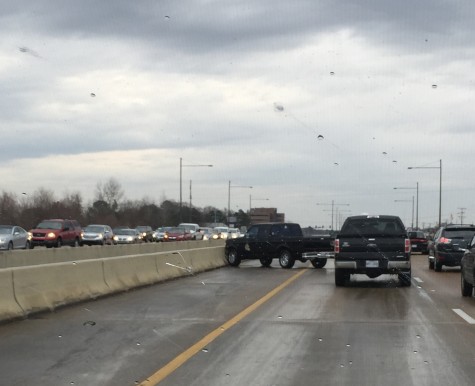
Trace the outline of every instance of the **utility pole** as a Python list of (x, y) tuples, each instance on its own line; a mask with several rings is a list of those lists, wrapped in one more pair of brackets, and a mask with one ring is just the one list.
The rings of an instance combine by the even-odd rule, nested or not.
[(457, 214), (460, 216), (460, 223), (462, 226), (463, 222), (464, 212), (467, 208), (456, 208), (460, 210), (461, 211)]

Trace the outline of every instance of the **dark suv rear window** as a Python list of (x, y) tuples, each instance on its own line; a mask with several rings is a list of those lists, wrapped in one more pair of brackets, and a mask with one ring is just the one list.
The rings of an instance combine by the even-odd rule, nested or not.
[(341, 235), (348, 236), (352, 235), (356, 236), (387, 235), (404, 235), (406, 232), (401, 222), (396, 218), (359, 218), (357, 219), (348, 219), (344, 224), (339, 234)]
[(475, 233), (475, 228), (458, 228), (456, 229), (445, 229), (442, 235), (444, 237), (451, 239), (463, 239), (468, 240), (466, 239), (471, 239)]

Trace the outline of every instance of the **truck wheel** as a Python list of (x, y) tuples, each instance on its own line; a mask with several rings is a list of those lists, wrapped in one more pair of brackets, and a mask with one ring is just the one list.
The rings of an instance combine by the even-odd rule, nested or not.
[(350, 278), (350, 274), (349, 274), (345, 272), (340, 269), (335, 269), (335, 285), (338, 286), (344, 286), (347, 280), (348, 281)]
[(435, 255), (434, 261), (435, 259), (434, 264), (434, 270), (437, 272), (441, 272), (442, 268), (442, 263), (438, 261), (437, 257)]
[(473, 292), (473, 285), (472, 285), (466, 281), (463, 275), (463, 271), (462, 269), (461, 278), (461, 295), (465, 297), (472, 296)]
[(292, 256), (289, 250), (282, 250), (279, 257), (279, 262), (282, 268), (286, 269), (290, 269), (294, 266), (295, 260)]
[(229, 264), (236, 267), (240, 265), (241, 260), (238, 256), (237, 251), (234, 249), (230, 249), (227, 254), (227, 259)]
[(270, 257), (262, 257), (259, 259), (262, 266), (265, 267), (270, 267), (273, 259)]
[(406, 286), (411, 286), (411, 270), (407, 271), (404, 271), (399, 273), (398, 276), (401, 286), (408, 287)]
[(322, 268), (326, 265), (327, 261), (327, 259), (319, 259), (311, 261), (311, 265), (312, 264), (314, 268)]
[(434, 269), (434, 260), (428, 259), (429, 270), (430, 269)]

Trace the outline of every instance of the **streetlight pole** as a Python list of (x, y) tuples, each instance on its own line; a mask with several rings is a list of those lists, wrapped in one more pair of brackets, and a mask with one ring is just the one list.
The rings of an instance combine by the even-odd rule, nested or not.
[(442, 159), (440, 159), (439, 162), (439, 166), (437, 167), (424, 167), (426, 166), (418, 167), (409, 167), (407, 168), (411, 170), (414, 169), (439, 169), (439, 218), (438, 220), (439, 224), (439, 228), (441, 226), (441, 222), (442, 202)]
[(400, 189), (400, 190), (405, 189), (409, 189), (416, 190), (416, 229), (419, 229), (418, 224), (419, 205), (419, 182), (417, 182), (415, 188), (411, 187), (394, 187), (393, 189), (397, 190)]
[(231, 181), (229, 179), (228, 186), (228, 202), (227, 217), (228, 223), (229, 225), (230, 209), (230, 202), (231, 192), (231, 188), (247, 188), (251, 189), (254, 187), (250, 186), (246, 186), (236, 185), (232, 186), (231, 183)]
[[(184, 165), (182, 161), (182, 159), (180, 156), (180, 199), (179, 212), (180, 222), (182, 222), (182, 168), (185, 167), (213, 167), (213, 165), (211, 164), (190, 164)], [(191, 181), (190, 183), (190, 203), (191, 201)]]

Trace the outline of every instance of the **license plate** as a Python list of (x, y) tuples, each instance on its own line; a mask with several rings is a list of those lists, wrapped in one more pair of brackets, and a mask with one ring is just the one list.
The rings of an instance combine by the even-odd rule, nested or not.
[(379, 261), (377, 260), (366, 260), (366, 267), (369, 268), (378, 268), (379, 266)]
[(412, 244), (412, 248), (416, 248), (418, 246), (416, 244)]

